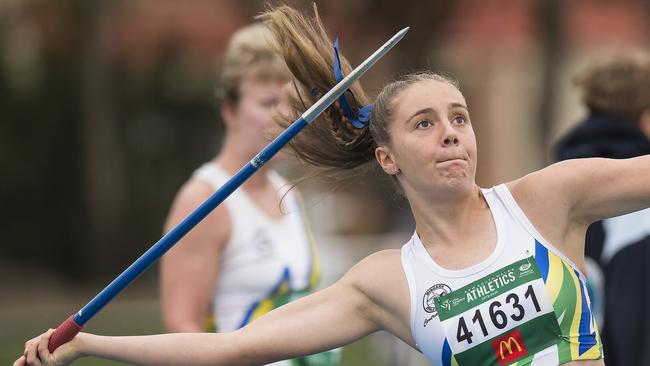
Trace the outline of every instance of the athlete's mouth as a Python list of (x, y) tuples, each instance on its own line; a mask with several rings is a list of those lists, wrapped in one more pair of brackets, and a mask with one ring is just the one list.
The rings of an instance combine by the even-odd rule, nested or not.
[(451, 158), (447, 158), (441, 159), (436, 161), (436, 163), (455, 162), (467, 162), (467, 159), (463, 157), (449, 157)]

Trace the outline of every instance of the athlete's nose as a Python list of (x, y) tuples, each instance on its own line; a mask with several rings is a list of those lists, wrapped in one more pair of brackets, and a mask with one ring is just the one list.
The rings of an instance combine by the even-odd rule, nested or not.
[(459, 143), (458, 137), (453, 133), (446, 134), (443, 140), (443, 146), (457, 146)]

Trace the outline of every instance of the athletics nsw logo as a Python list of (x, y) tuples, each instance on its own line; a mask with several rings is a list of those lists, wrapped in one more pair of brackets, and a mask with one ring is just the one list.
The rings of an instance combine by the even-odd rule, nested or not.
[(495, 353), (495, 355), (499, 365), (504, 365), (509, 364), (526, 355), (528, 351), (519, 330), (515, 328), (515, 330), (505, 335), (494, 340), (491, 345)]

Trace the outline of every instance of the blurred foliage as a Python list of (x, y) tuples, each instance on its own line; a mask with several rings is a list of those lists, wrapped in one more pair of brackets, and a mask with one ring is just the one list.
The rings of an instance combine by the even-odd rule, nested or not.
[[(45, 273), (92, 278), (115, 275), (160, 238), (164, 218), (175, 192), (197, 166), (217, 154), (222, 132), (213, 97), (218, 61), (231, 34), (265, 8), (265, 2), (232, 0), (179, 2), (171, 0), (7, 0), (0, 3), (0, 213), (0, 230), (4, 235), (0, 251), (0, 261), (42, 269)], [(510, 8), (497, 1), (447, 0), (419, 0), (407, 4), (393, 0), (317, 1), (322, 18), (331, 35), (340, 37), (342, 48), (353, 65), (359, 62), (397, 30), (408, 25), (412, 29), (402, 43), (364, 76), (363, 83), (373, 96), (386, 80), (397, 73), (425, 68), (437, 70), (446, 61), (461, 63), (472, 81), (463, 90), (483, 122), (475, 126), (481, 141), (484, 170), (509, 163), (493, 161), (500, 136), (492, 131), (491, 120), (498, 99), (488, 94), (508, 71), (500, 67), (501, 61), (525, 54), (541, 61), (529, 63), (539, 69), (539, 94), (532, 97), (530, 116), (534, 138), (542, 149), (548, 144), (558, 107), (557, 94), (567, 53), (575, 46), (566, 40), (577, 19), (599, 19), (612, 3), (588, 0), (573, 2), (536, 0), (512, 1)], [(377, 199), (393, 195), (391, 188), (362, 184), (360, 190), (369, 196), (366, 202), (382, 202), (371, 208), (385, 211), (366, 230), (390, 230), (407, 209), (396, 200)], [(485, 44), (486, 37), (506, 37), (513, 32), (521, 32), (521, 40), (510, 45), (519, 50), (509, 54), (497, 38)], [(311, 13), (312, 0), (270, 0), (272, 4), (288, 3)], [(649, 2), (628, 0), (628, 18), (639, 12), (630, 9), (650, 10)], [(575, 18), (580, 9), (590, 9), (590, 18)], [(512, 29), (503, 25), (502, 17), (513, 22)], [(448, 58), (450, 48), (457, 47), (455, 58)], [(526, 154), (541, 155), (541, 151), (526, 149)], [(618, 35), (636, 34), (633, 27)]]
[[(133, 28), (119, 28), (124, 16), (137, 17), (148, 2), (66, 0), (54, 2), (34, 0), (9, 2), (0, 7), (0, 168), (3, 172), (0, 193), (0, 228), (4, 235), (0, 259), (64, 276), (94, 277), (115, 275), (160, 238), (164, 217), (175, 192), (197, 166), (217, 153), (222, 132), (213, 97), (217, 66), (216, 59), (201, 59), (174, 25), (149, 23), (134, 31), (152, 29), (155, 40), (145, 44), (121, 45), (134, 37)], [(437, 34), (427, 22), (430, 17), (446, 12), (450, 7), (446, 1), (429, 1), (419, 16), (398, 11), (400, 4), (390, 1), (319, 3), (320, 11), (333, 27), (359, 36), (345, 38), (351, 61), (362, 58), (383, 40), (383, 36), (408, 23), (421, 42), (414, 42), (393, 56), (395, 65), (410, 68), (423, 67), (428, 55), (421, 55), (421, 43), (430, 44)], [(212, 4), (237, 13), (242, 22), (249, 22), (265, 5), (261, 2), (198, 2), (194, 5)], [(241, 24), (224, 14), (221, 23), (230, 21), (230, 33)], [(288, 2), (310, 11), (311, 1)], [(147, 11), (154, 13), (160, 10), (150, 6)]]
[[(3, 243), (0, 247), (0, 258), (10, 258), (18, 263), (39, 265), (45, 269), (72, 276), (115, 272), (115, 263), (127, 263), (159, 237), (165, 213), (177, 189), (198, 162), (208, 159), (216, 153), (221, 133), (212, 98), (214, 69), (192, 69), (183, 64), (182, 49), (172, 40), (166, 43), (160, 56), (146, 70), (135, 70), (122, 59), (111, 59), (98, 71), (103, 75), (94, 79), (87, 71), (96, 58), (86, 48), (99, 40), (88, 37), (100, 37), (83, 18), (89, 15), (82, 2), (59, 2), (57, 11), (63, 11), (70, 22), (66, 27), (77, 31), (67, 37), (67, 42), (43, 44), (34, 55), (24, 55), (24, 33), (37, 32), (43, 29), (30, 29), (33, 15), (45, 10), (37, 3), (31, 8), (22, 8), (20, 14), (4, 14), (0, 26), (5, 37), (0, 37), (0, 59), (4, 61), (0, 70), (0, 119), (0, 168), (3, 172), (0, 193), (0, 228), (3, 233)], [(106, 195), (121, 201), (112, 233), (99, 229), (102, 219), (93, 214), (92, 198), (88, 186), (91, 173), (105, 180), (105, 189), (117, 184), (123, 188), (119, 197), (107, 191), (93, 194)], [(88, 151), (94, 148), (87, 142), (101, 143), (106, 137), (101, 129), (88, 124), (96, 113), (104, 113), (112, 127), (113, 144), (102, 147), (102, 165), (89, 166)], [(121, 176), (102, 175), (102, 171), (117, 171)], [(35, 58), (29, 68), (24, 65), (30, 57)], [(96, 112), (90, 106), (100, 106)], [(122, 170), (110, 169), (121, 165)]]

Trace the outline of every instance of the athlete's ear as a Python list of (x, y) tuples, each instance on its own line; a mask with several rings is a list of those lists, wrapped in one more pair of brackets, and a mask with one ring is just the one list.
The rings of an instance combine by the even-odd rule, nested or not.
[(650, 109), (647, 109), (642, 112), (639, 122), (639, 124), (640, 128), (646, 136), (650, 139)]
[(228, 129), (232, 131), (238, 127), (236, 121), (236, 110), (237, 106), (227, 101), (223, 101), (219, 107), (221, 116), (225, 125)]
[(400, 170), (394, 158), (393, 154), (388, 146), (380, 146), (375, 149), (375, 157), (378, 162), (384, 171), (388, 174), (393, 176), (399, 174)]

